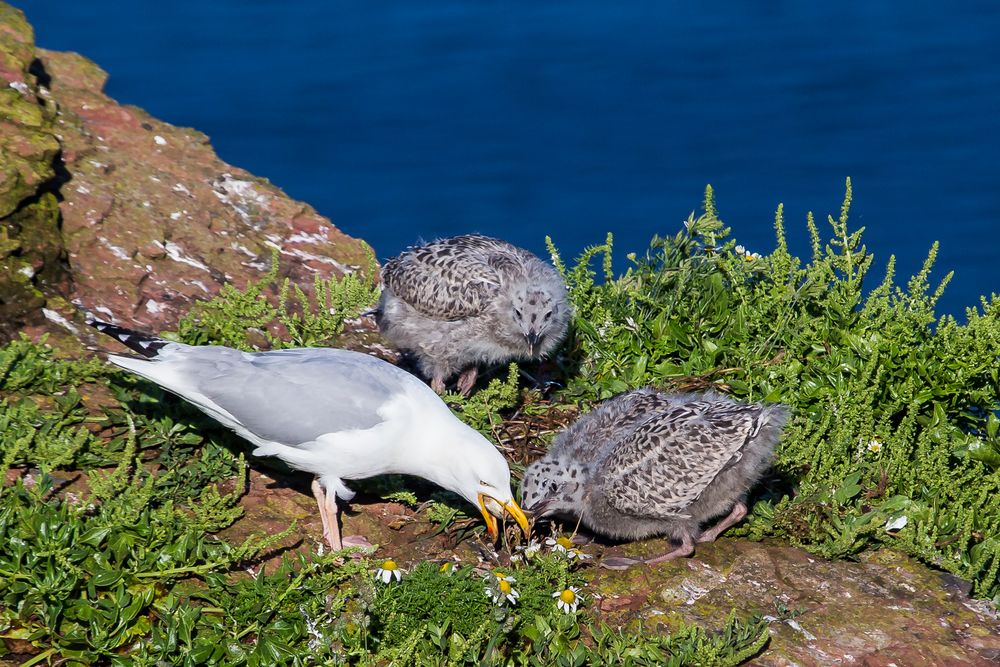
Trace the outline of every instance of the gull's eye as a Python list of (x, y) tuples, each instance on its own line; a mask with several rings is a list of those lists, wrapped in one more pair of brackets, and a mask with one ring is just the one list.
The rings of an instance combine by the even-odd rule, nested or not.
[(479, 481), (480, 485), (490, 488), (493, 488), (493, 485), (485, 481), (481, 480)]

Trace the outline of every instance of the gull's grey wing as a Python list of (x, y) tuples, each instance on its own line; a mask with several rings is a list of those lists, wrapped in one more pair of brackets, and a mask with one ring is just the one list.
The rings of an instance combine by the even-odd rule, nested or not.
[(514, 260), (506, 257), (508, 244), (485, 236), (467, 235), (451, 238), (408, 250), (385, 264), (382, 269), (382, 282), (400, 298), (419, 312), (431, 318), (446, 320), (462, 319), (479, 314), (492, 302), (503, 281), (502, 273)]
[(370, 428), (384, 421), (377, 411), (395, 395), (401, 393), (406, 382), (405, 373), (392, 365), (364, 354), (332, 349), (299, 349), (257, 353), (244, 353), (226, 348), (199, 347), (186, 349), (183, 358), (168, 361), (185, 379), (186, 386), (196, 390), (238, 420), (241, 425), (260, 438), (290, 445), (312, 441), (325, 433)]
[(739, 460), (742, 448), (762, 425), (762, 407), (757, 405), (695, 401), (670, 407), (645, 421), (630, 436), (610, 450), (604, 464), (606, 497), (612, 506), (627, 514), (668, 519), (683, 516), (686, 509), (725, 468)]

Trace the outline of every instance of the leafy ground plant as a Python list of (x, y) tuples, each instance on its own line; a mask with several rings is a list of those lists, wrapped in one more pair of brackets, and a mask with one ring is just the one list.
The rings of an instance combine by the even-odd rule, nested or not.
[[(767, 626), (758, 619), (730, 619), (718, 633), (688, 627), (676, 634), (652, 636), (592, 625), (578, 565), (556, 554), (528, 555), (505, 571), (416, 562), (387, 584), (375, 573), (387, 563), (300, 550), (275, 561), (294, 529), (229, 543), (219, 532), (241, 519), (247, 471), (239, 443), (215, 424), (157, 388), (95, 361), (59, 361), (45, 345), (20, 340), (0, 349), (0, 471), (5, 481), (0, 488), (0, 658), (23, 664), (112, 665), (443, 664), (548, 665), (615, 664), (737, 664), (767, 642)], [(266, 342), (274, 346), (314, 342), (323, 327), (298, 324), (287, 300), (268, 322), (246, 317), (264, 304), (262, 286), (253, 284), (244, 292), (232, 291), (199, 312), (212, 341), (251, 346), (255, 328), (278, 322), (299, 339)], [(465, 417), (487, 432), (520, 399), (514, 367), (507, 378), (458, 406)], [(335, 328), (372, 302), (369, 296), (341, 300)], [(444, 528), (463, 522), (446, 501), (433, 500), (426, 511), (439, 514)], [(417, 503), (415, 493), (392, 489), (400, 502)], [(331, 286), (327, 293), (350, 294), (350, 289)]]
[[(1000, 600), (1000, 468), (997, 410), (1000, 391), (1000, 303), (995, 296), (968, 310), (965, 323), (933, 312), (951, 274), (932, 287), (929, 281), (938, 247), (934, 244), (920, 272), (902, 288), (894, 283), (894, 257), (888, 260), (885, 279), (871, 290), (863, 286), (874, 260), (862, 243), (862, 230), (849, 229), (850, 180), (839, 217), (828, 217), (829, 238), (825, 242), (811, 214), (807, 220), (812, 256), (806, 263), (789, 253), (781, 207), (775, 216), (776, 250), (765, 256), (737, 244), (719, 219), (711, 188), (706, 193), (703, 216), (691, 216), (675, 235), (656, 239), (645, 256), (630, 255), (631, 268), (616, 278), (610, 270), (611, 240), (589, 249), (571, 270), (559, 264), (577, 309), (571, 353), (580, 371), (568, 380), (567, 398), (597, 399), (648, 384), (684, 389), (715, 388), (749, 400), (781, 401), (793, 406), (795, 415), (781, 444), (776, 478), (742, 530), (752, 536), (779, 535), (826, 557), (843, 557), (886, 544), (973, 581), (976, 595)], [(599, 284), (589, 264), (602, 254), (605, 281)]]
[[(218, 532), (239, 520), (247, 469), (239, 445), (216, 425), (161, 391), (93, 361), (58, 361), (47, 347), (21, 340), (0, 349), (0, 473), (0, 648), (27, 664), (222, 664), (736, 665), (757, 653), (768, 640), (762, 620), (731, 617), (715, 633), (687, 625), (668, 633), (606, 627), (595, 621), (580, 565), (551, 552), (522, 553), (505, 569), (423, 562), (391, 563), (299, 551), (265, 570), (261, 557), (287, 545), (284, 533), (230, 544)], [(565, 386), (553, 400), (584, 406), (632, 387), (715, 388), (745, 399), (785, 401), (796, 410), (781, 447), (776, 469), (739, 531), (751, 537), (778, 536), (832, 559), (888, 545), (973, 581), (977, 596), (999, 599), (1000, 423), (994, 414), (1000, 393), (1000, 306), (994, 297), (968, 310), (965, 323), (933, 313), (947, 279), (930, 286), (935, 251), (905, 287), (895, 286), (892, 258), (880, 285), (864, 286), (874, 261), (848, 223), (850, 184), (840, 215), (828, 219), (826, 241), (810, 215), (811, 258), (803, 262), (788, 251), (781, 208), (775, 218), (776, 248), (769, 254), (740, 247), (720, 219), (710, 190), (702, 213), (631, 258), (624, 274), (613, 273), (610, 236), (568, 268), (550, 246), (576, 309), (575, 328), (559, 363)], [(204, 305), (179, 327), (182, 340), (261, 348), (323, 343), (374, 300), (374, 287), (360, 278), (316, 286), (314, 297), (278, 283), (276, 269), (268, 279)], [(506, 418), (541, 406), (535, 393), (522, 390), (516, 367), (470, 398), (448, 397), (464, 420), (498, 440)], [(417, 505), (445, 529), (464, 523), (445, 498)], [(386, 491), (402, 503), (419, 504), (419, 496), (397, 485)]]

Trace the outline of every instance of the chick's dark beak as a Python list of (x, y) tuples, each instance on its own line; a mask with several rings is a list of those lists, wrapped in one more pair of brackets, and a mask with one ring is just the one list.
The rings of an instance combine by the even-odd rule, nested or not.
[(532, 330), (525, 334), (525, 338), (529, 346), (532, 355), (534, 355), (539, 345), (541, 337), (536, 331)]

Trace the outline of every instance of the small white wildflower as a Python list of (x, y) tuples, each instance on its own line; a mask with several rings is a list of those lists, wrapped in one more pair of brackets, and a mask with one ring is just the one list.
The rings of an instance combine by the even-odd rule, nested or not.
[(154, 142), (158, 145), (165, 145), (168, 143), (167, 142), (163, 137), (159, 135), (155, 135), (154, 138)]
[(977, 438), (969, 445), (968, 449), (970, 452), (979, 450), (983, 446), (983, 442)]
[(576, 559), (584, 560), (591, 557), (574, 546), (570, 538), (564, 536), (557, 538), (547, 538), (545, 544), (551, 548), (553, 552), (562, 555), (571, 560)]
[(491, 599), (493, 603), (502, 606), (506, 603), (515, 604), (520, 596), (518, 591), (512, 587), (515, 582), (515, 578), (498, 571), (494, 573), (494, 581), (485, 587), (485, 594)]
[(545, 545), (550, 547), (554, 553), (567, 553), (574, 548), (570, 538), (563, 536), (564, 537), (554, 538), (550, 537), (545, 539)]
[(761, 258), (761, 255), (758, 253), (749, 251), (742, 245), (737, 245), (734, 249), (735, 254), (740, 257), (747, 261), (754, 261)]
[(876, 454), (881, 452), (883, 446), (881, 442), (877, 439), (872, 439), (867, 445), (867, 450)]
[(889, 520), (885, 525), (885, 530), (889, 532), (894, 532), (900, 530), (906, 526), (908, 522), (908, 518), (904, 515), (898, 517), (894, 519)]
[(553, 592), (552, 597), (557, 599), (557, 607), (566, 614), (576, 613), (578, 606), (582, 601), (582, 596), (579, 595), (579, 588), (571, 586), (561, 591)]
[(398, 581), (400, 581), (402, 576), (402, 571), (394, 560), (389, 559), (384, 561), (381, 567), (376, 572), (376, 579), (381, 580), (384, 584), (388, 584), (394, 578)]
[(516, 551), (522, 552), (526, 558), (531, 558), (541, 551), (542, 547), (542, 544), (536, 540), (532, 539), (528, 544), (516, 547)]

